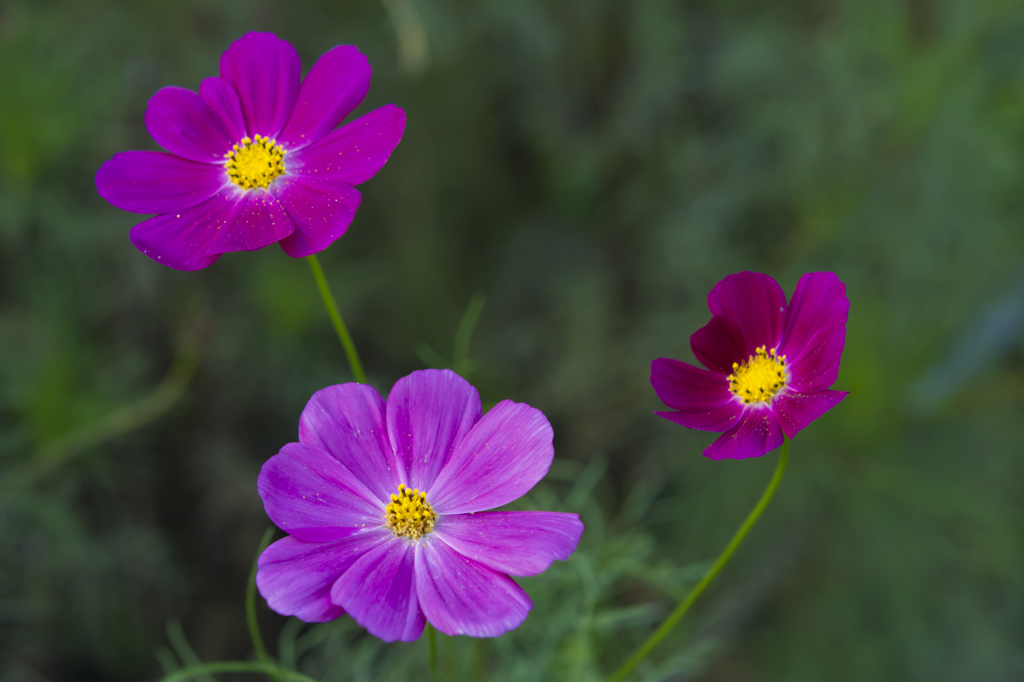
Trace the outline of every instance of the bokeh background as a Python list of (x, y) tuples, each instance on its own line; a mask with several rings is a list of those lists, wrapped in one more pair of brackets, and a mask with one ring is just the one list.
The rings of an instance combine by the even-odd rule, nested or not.
[[(647, 370), (654, 356), (692, 360), (687, 337), (708, 319), (705, 294), (724, 275), (747, 268), (772, 274), (789, 293), (806, 270), (834, 270), (847, 285), (852, 308), (839, 382), (850, 398), (795, 439), (789, 472), (772, 506), (720, 580), (635, 679), (731, 682), (1019, 680), (1024, 673), (1024, 7), (999, 0), (679, 0), (258, 2), (3, 0), (0, 23), (0, 678), (13, 681), (150, 679), (193, 659), (250, 658), (242, 598), (255, 549), (268, 523), (254, 485), (261, 464), (296, 436), (298, 414), (313, 391), (351, 378), (306, 264), (272, 248), (227, 256), (201, 273), (176, 273), (134, 250), (126, 236), (138, 218), (106, 205), (92, 186), (96, 168), (118, 150), (155, 149), (142, 124), (146, 101), (163, 84), (196, 88), (231, 42), (248, 30), (270, 30), (296, 44), (306, 67), (334, 44), (356, 43), (375, 67), (370, 94), (357, 114), (392, 101), (408, 112), (407, 133), (388, 165), (361, 189), (364, 200), (350, 231), (320, 256), (374, 384), (382, 393), (412, 369), (456, 363), (490, 403), (509, 397), (542, 408), (555, 426), (557, 459), (550, 475), (521, 505), (580, 512), (588, 528), (578, 553), (543, 575), (521, 581), (537, 605), (522, 628), (498, 640), (441, 639), (441, 663), (447, 680), (595, 680), (621, 662), (717, 554), (767, 483), (777, 458), (712, 463), (699, 454), (713, 437), (659, 420)], [(275, 615), (260, 603), (260, 620), (272, 654), (320, 680), (427, 680), (426, 643), (382, 645), (346, 619), (313, 627)]]

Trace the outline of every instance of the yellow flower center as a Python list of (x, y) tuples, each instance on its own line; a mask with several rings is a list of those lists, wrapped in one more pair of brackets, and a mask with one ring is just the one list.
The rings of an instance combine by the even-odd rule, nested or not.
[(386, 506), (385, 526), (399, 537), (407, 537), (415, 541), (432, 532), (437, 515), (426, 500), (426, 492), (422, 492), (417, 489), (409, 489), (404, 484), (400, 484), (398, 494), (391, 494), (391, 503)]
[(267, 188), (273, 180), (285, 173), (284, 158), (285, 150), (274, 141), (264, 136), (256, 135), (255, 140), (245, 137), (226, 154), (226, 168), (231, 181), (243, 189)]
[(767, 351), (765, 345), (755, 349), (755, 354), (742, 364), (733, 362), (733, 373), (728, 376), (731, 391), (746, 404), (757, 402), (768, 403), (776, 393), (784, 387), (786, 382), (786, 356), (777, 356), (775, 347)]

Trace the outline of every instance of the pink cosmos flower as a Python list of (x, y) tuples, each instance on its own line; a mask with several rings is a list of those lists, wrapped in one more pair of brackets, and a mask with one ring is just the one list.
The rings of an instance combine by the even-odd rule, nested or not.
[(338, 46), (322, 55), (302, 81), (300, 59), (294, 46), (270, 33), (251, 32), (234, 42), (220, 59), (220, 76), (203, 79), (198, 93), (179, 87), (164, 87), (150, 99), (144, 119), (149, 132), (166, 152), (130, 151), (117, 154), (100, 168), (95, 178), (98, 193), (116, 207), (136, 213), (157, 214), (133, 227), (129, 236), (136, 247), (156, 261), (180, 270), (197, 270), (212, 264), (222, 253), (258, 249), (278, 241), (289, 256), (298, 257), (319, 253), (345, 232), (362, 198), (353, 187), (369, 179), (383, 166), (403, 135), (406, 114), (396, 105), (385, 105), (337, 129), (342, 120), (360, 104), (368, 90), (372, 70), (365, 56), (352, 46)]
[(328, 387), (314, 394), (300, 418), (299, 442), (287, 445), (264, 465), (257, 484), (268, 516), (290, 535), (267, 548), (258, 560), (257, 587), (274, 611), (312, 622), (328, 621), (347, 613), (372, 634), (386, 641), (418, 639), (426, 621), (447, 635), (497, 636), (522, 624), (532, 606), (530, 598), (508, 575), (527, 576), (544, 572), (555, 559), (566, 560), (576, 547), (584, 527), (576, 514), (526, 511), (484, 511), (510, 503), (530, 490), (547, 473), (553, 458), (552, 429), (539, 409), (505, 400), (481, 417), (481, 401), (475, 388), (451, 370), (423, 370), (397, 381), (385, 402), (371, 386), (353, 383)]
[(788, 307), (784, 292), (775, 280), (763, 274), (742, 271), (719, 282), (708, 295), (708, 306), (713, 316), (710, 322), (690, 337), (691, 350), (708, 371), (673, 359), (661, 358), (652, 361), (651, 382), (658, 396), (672, 410), (655, 413), (690, 428), (725, 433), (703, 452), (711, 459), (758, 457), (781, 445), (784, 433), (790, 438), (841, 401), (848, 393), (828, 389), (837, 379), (844, 344), (849, 306), (844, 284), (831, 272), (809, 273), (801, 277)]

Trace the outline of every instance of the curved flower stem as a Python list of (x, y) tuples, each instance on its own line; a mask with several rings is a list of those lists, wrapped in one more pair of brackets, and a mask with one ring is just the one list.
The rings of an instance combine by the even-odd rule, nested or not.
[(607, 678), (606, 682), (621, 682), (639, 663), (643, 661), (660, 642), (675, 626), (686, 613), (692, 605), (723, 568), (761, 515), (776, 492), (786, 468), (789, 452), (789, 440), (783, 434), (783, 442), (777, 466), (772, 479), (757, 504), (715, 562), (699, 582), (649, 638), (644, 643), (616, 672)]
[(438, 661), (436, 635), (434, 628), (428, 623), (426, 627), (428, 637), (429, 653), (429, 668), (431, 677), (434, 682), (440, 682), (440, 677), (438, 667)]
[(322, 299), (344, 349), (355, 381), (359, 383), (367, 383), (365, 374), (357, 351), (353, 341), (341, 317), (319, 261), (315, 255), (308, 255), (307, 259), (317, 283)]
[(298, 672), (279, 668), (271, 664), (259, 662), (229, 661), (219, 661), (180, 669), (162, 678), (161, 682), (181, 682), (210, 674), (225, 673), (265, 673), (269, 675), (277, 675), (286, 680), (292, 680), (296, 682), (317, 682), (312, 678)]
[(249, 632), (257, 657), (261, 663), (269, 666), (267, 673), (273, 680), (279, 680), (284, 672), (276, 667), (265, 649), (259, 629), (256, 612), (255, 598), (256, 590), (256, 579), (259, 557), (270, 543), (276, 528), (272, 526), (265, 531), (253, 562), (246, 590), (246, 613)]

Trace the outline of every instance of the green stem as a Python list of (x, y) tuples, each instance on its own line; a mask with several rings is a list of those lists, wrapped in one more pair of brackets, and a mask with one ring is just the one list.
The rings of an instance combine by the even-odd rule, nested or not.
[(365, 374), (357, 351), (353, 341), (341, 317), (319, 261), (315, 255), (306, 256), (316, 280), (322, 299), (344, 349), (355, 381), (361, 383), (367, 383)]
[(774, 475), (759, 501), (721, 554), (701, 580), (657, 629), (644, 643), (615, 673), (608, 677), (606, 682), (621, 682), (669, 633), (686, 613), (691, 606), (724, 567), (763, 512), (774, 495), (785, 471), (789, 453), (789, 440), (784, 435), (779, 460)]
[(246, 592), (246, 613), (249, 632), (258, 659), (264, 664), (270, 667), (268, 674), (273, 680), (279, 680), (282, 673), (274, 664), (266, 650), (262, 640), (257, 619), (255, 598), (256, 590), (256, 578), (258, 566), (258, 558), (269, 545), (274, 533), (275, 529), (272, 525), (265, 531), (252, 565)]
[(162, 678), (161, 682), (181, 682), (210, 674), (225, 673), (265, 673), (269, 675), (277, 675), (286, 680), (292, 680), (296, 682), (317, 682), (313, 678), (294, 671), (278, 668), (272, 664), (252, 662), (234, 661), (221, 661), (180, 669)]
[(429, 651), (429, 668), (431, 677), (434, 682), (439, 682), (440, 678), (438, 666), (438, 661), (436, 635), (434, 628), (428, 623), (426, 627), (428, 639)]

